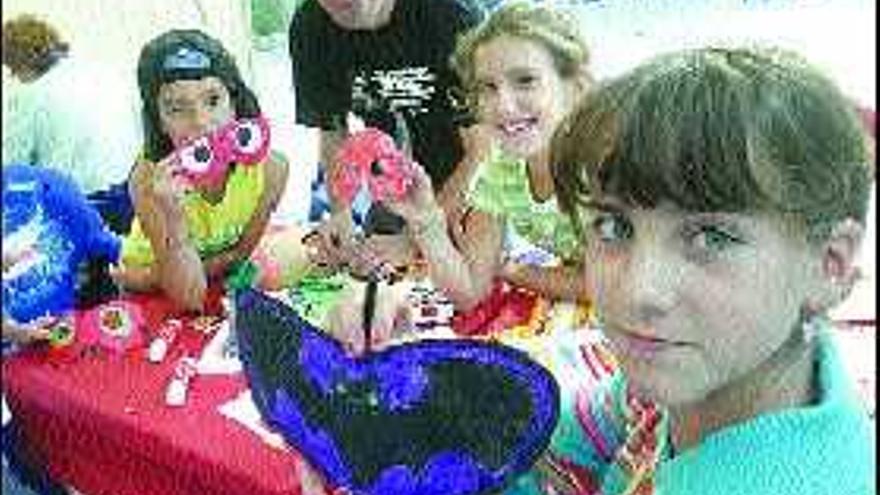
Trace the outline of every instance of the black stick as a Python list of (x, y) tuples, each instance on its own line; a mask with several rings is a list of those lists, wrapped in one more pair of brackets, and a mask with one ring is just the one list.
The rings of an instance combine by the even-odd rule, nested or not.
[(379, 277), (375, 273), (371, 273), (368, 278), (365, 290), (365, 298), (364, 302), (362, 323), (365, 342), (364, 345), (364, 352), (368, 354), (371, 350), (372, 330), (372, 324), (375, 312), (376, 306), (377, 289)]

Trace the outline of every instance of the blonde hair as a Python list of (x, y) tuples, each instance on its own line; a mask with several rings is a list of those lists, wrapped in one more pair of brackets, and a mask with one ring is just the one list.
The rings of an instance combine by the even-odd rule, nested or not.
[(458, 75), (468, 92), (472, 92), (475, 81), (474, 54), (479, 47), (497, 38), (505, 35), (534, 41), (545, 47), (551, 54), (558, 73), (564, 78), (586, 78), (588, 82), (591, 78), (586, 70), (589, 60), (589, 50), (574, 22), (562, 12), (545, 7), (526, 3), (515, 2), (505, 5), (485, 19), (482, 23), (461, 35), (457, 41), (456, 48), (450, 60), (451, 66)]

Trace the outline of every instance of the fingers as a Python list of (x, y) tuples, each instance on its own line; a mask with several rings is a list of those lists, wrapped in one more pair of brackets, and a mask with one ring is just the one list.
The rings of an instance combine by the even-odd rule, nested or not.
[(177, 166), (174, 155), (170, 155), (157, 163), (151, 164), (152, 172), (151, 176), (154, 190), (158, 197), (174, 198), (178, 198), (191, 188), (189, 183), (181, 171)]
[(315, 229), (304, 236), (302, 240), (306, 247), (309, 260), (317, 269), (336, 270), (347, 264), (351, 251), (349, 247), (352, 243), (352, 233), (350, 225), (344, 221), (336, 219), (332, 218), (324, 222)]
[(295, 463), (300, 483), (300, 490), (303, 495), (325, 495), (330, 492), (326, 490), (319, 474), (314, 471), (308, 464), (306, 460), (298, 456)]
[(5, 339), (24, 345), (47, 340), (50, 338), (52, 327), (59, 321), (58, 317), (46, 315), (23, 324), (4, 319), (3, 326), (3, 335)]

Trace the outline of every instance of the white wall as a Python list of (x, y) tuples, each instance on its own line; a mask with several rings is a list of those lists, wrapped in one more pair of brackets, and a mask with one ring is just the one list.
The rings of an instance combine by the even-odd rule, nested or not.
[[(571, 9), (578, 17), (593, 54), (593, 70), (598, 77), (613, 76), (656, 54), (681, 48), (701, 46), (712, 42), (772, 44), (797, 51), (829, 74), (846, 93), (866, 106), (876, 109), (876, 2), (871, 0), (557, 0), (551, 3)], [(859, 261), (864, 277), (850, 298), (833, 315), (838, 318), (876, 319), (876, 189), (872, 195), (866, 238)]]
[(591, 1), (577, 0), (559, 1), (555, 4), (574, 6), (593, 51), (596, 73), (601, 76), (615, 74), (656, 53), (716, 41), (753, 42), (770, 43), (799, 51), (812, 62), (828, 71), (848, 94), (865, 104), (875, 107), (876, 69), (876, 2), (872, 0), (613, 0)]

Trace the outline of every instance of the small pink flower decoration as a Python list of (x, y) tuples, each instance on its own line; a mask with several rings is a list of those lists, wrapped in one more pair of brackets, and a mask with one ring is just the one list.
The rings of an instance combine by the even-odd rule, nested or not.
[(135, 304), (125, 301), (112, 301), (77, 314), (78, 341), (87, 345), (97, 345), (120, 355), (130, 349), (137, 348), (145, 345), (144, 331), (146, 320), (140, 308)]

